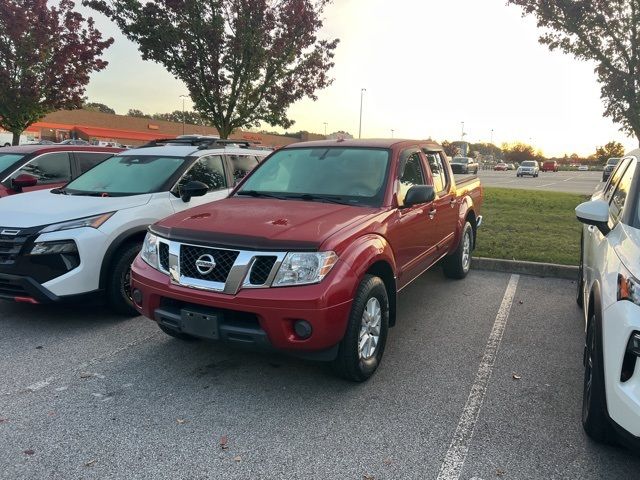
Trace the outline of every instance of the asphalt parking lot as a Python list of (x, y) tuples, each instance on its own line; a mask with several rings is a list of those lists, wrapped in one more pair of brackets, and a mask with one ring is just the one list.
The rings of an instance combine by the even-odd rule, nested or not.
[(382, 366), (368, 383), (357, 385), (335, 378), (325, 366), (281, 356), (249, 353), (205, 342), (185, 343), (162, 334), (152, 322), (140, 318), (124, 320), (90, 307), (50, 307), (0, 303), (0, 466), (0, 479), (142, 478), (307, 479), (461, 479), (638, 478), (640, 459), (623, 448), (598, 446), (587, 439), (580, 425), (583, 338), (581, 314), (573, 299), (575, 285), (570, 281), (474, 271), (462, 283), (448, 280), (437, 270), (424, 275), (400, 294), (398, 326), (392, 330)]
[(576, 171), (541, 172), (537, 178), (529, 177), (524, 177), (518, 178), (515, 171), (504, 171), (480, 170), (478, 173), (484, 186), (491, 187), (516, 188), (534, 190), (538, 189), (544, 191), (553, 191), (591, 195), (601, 182), (603, 172), (593, 171), (582, 172)]

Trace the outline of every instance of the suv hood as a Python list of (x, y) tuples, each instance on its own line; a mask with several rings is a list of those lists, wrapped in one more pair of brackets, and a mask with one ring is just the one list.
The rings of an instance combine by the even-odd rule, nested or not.
[(353, 206), (309, 201), (230, 197), (226, 199), (198, 207), (169, 217), (154, 225), (152, 229), (159, 234), (179, 241), (214, 244), (234, 248), (260, 250), (317, 250), (327, 238), (351, 224), (359, 223), (378, 213), (379, 210), (371, 207)]
[(148, 194), (125, 197), (105, 197), (77, 196), (58, 194), (54, 194), (49, 190), (40, 190), (7, 197), (0, 200), (0, 226), (7, 227), (26, 228), (47, 225), (134, 207), (148, 203), (153, 194)]

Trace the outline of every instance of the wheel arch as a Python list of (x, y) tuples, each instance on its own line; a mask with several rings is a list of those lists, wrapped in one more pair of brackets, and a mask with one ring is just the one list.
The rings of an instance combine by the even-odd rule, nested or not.
[(118, 235), (110, 245), (107, 250), (103, 258), (100, 271), (99, 289), (103, 289), (105, 288), (111, 264), (114, 256), (121, 247), (129, 243), (136, 241), (142, 242), (144, 239), (147, 231), (147, 227), (134, 227)]
[(377, 276), (384, 282), (389, 302), (389, 326), (391, 327), (395, 326), (396, 322), (397, 289), (395, 277), (391, 265), (385, 260), (380, 259), (371, 265), (365, 273)]

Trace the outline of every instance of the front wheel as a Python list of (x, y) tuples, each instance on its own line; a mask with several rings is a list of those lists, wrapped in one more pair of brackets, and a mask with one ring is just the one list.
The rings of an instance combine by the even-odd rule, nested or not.
[(388, 297), (384, 282), (378, 276), (366, 275), (361, 282), (354, 299), (345, 335), (340, 343), (337, 356), (333, 363), (334, 369), (340, 376), (355, 382), (363, 382), (372, 376), (380, 364), (384, 351), (388, 331), (389, 313), (389, 304)]
[(469, 222), (466, 222), (463, 228), (462, 235), (458, 248), (451, 254), (444, 259), (443, 266), (444, 273), (447, 277), (455, 279), (462, 279), (466, 277), (470, 269), (471, 265), (472, 252), (474, 247), (473, 236), (473, 228)]
[(131, 265), (141, 249), (142, 243), (128, 243), (117, 251), (114, 255), (114, 260), (110, 270), (107, 288), (107, 297), (108, 303), (112, 310), (119, 314), (132, 317), (138, 315), (133, 303), (130, 284), (131, 278)]

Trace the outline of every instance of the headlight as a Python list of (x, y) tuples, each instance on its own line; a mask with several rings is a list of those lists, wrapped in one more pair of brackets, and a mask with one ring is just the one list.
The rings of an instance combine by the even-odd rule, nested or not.
[(59, 254), (76, 253), (78, 252), (76, 243), (72, 240), (66, 240), (68, 241), (63, 241), (41, 242), (35, 243), (30, 253), (32, 255), (44, 255)]
[(151, 233), (147, 233), (145, 238), (143, 244), (141, 252), (141, 258), (148, 264), (155, 269), (159, 269), (158, 241), (158, 237)]
[(630, 275), (624, 274), (618, 274), (618, 290), (617, 297), (618, 301), (627, 300), (625, 301), (630, 301), (640, 306), (640, 283)]
[(43, 229), (40, 233), (45, 233), (66, 230), (85, 227), (98, 228), (114, 215), (115, 212), (110, 212), (104, 214), (88, 217), (78, 219), (60, 223), (50, 225)]
[(287, 254), (272, 284), (273, 287), (300, 285), (318, 283), (329, 273), (338, 260), (338, 257), (333, 251), (328, 252), (321, 252), (305, 253), (291, 252)]

